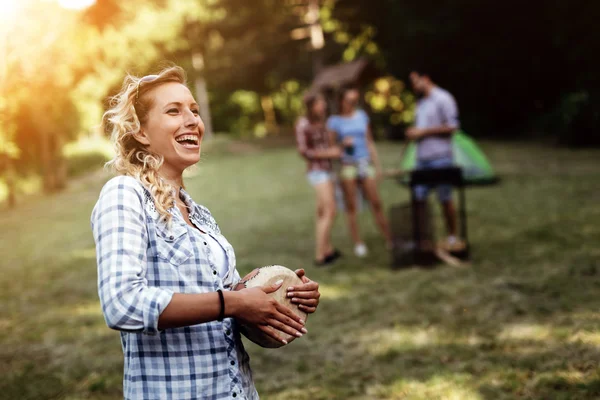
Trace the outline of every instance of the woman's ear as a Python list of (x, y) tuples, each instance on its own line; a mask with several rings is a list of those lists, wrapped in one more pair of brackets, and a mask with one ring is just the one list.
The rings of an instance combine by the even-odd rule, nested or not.
[(133, 132), (133, 137), (140, 143), (147, 146), (151, 143), (150, 142), (146, 134), (143, 129), (140, 129), (138, 132), (134, 133)]

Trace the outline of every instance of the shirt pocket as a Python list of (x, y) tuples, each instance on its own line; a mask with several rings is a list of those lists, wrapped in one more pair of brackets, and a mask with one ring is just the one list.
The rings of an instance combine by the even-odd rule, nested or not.
[(188, 231), (185, 226), (177, 225), (173, 224), (171, 228), (169, 229), (163, 224), (156, 226), (156, 249), (158, 257), (176, 266), (178, 266), (186, 262), (189, 258), (193, 256), (192, 243)]

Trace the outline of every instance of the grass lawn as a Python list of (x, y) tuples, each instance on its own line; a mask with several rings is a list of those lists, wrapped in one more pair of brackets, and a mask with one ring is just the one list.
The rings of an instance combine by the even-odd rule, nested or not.
[[(322, 301), (319, 311), (308, 319), (308, 335), (284, 348), (269, 350), (248, 345), (259, 394), (265, 399), (600, 399), (600, 151), (574, 151), (521, 144), (483, 143), (484, 149), (504, 181), (499, 186), (468, 190), (467, 201), (474, 260), (468, 269), (451, 268), (390, 270), (388, 258), (368, 211), (361, 216), (361, 227), (372, 254), (364, 261), (353, 258), (342, 215), (337, 220), (333, 239), (347, 256), (329, 271), (313, 268), (313, 194), (304, 177), (304, 165), (292, 149), (242, 150), (230, 155), (222, 145), (206, 149), (201, 164), (186, 181), (194, 200), (209, 207), (236, 251), (241, 275), (258, 266), (277, 263), (293, 268), (306, 267), (309, 276), (321, 283)], [(0, 211), (0, 399), (116, 399), (121, 398), (123, 358), (117, 333), (106, 328), (98, 305), (94, 246), (89, 226), (90, 212), (107, 175), (101, 172), (75, 181), (67, 191), (56, 196), (27, 199), (15, 211)], [(406, 189), (387, 179), (380, 187), (386, 205), (408, 200)], [(400, 144), (379, 144), (385, 167), (395, 166)]]

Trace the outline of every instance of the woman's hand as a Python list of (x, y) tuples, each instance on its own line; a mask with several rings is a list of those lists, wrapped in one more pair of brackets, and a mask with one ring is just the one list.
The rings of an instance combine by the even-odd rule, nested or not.
[(382, 169), (381, 166), (377, 166), (379, 167), (376, 167), (376, 174), (375, 179), (378, 183), (382, 181), (384, 177), (384, 174)]
[(271, 337), (286, 344), (288, 343), (277, 334), (277, 330), (281, 331), (293, 336), (300, 337), (307, 332), (304, 326), (304, 321), (288, 308), (278, 302), (266, 294), (274, 292), (280, 288), (283, 281), (279, 281), (272, 285), (245, 289), (235, 292), (228, 292), (237, 297), (237, 302), (234, 303), (232, 315), (237, 319), (246, 324), (251, 324), (256, 326), (262, 331)]
[(297, 304), (300, 309), (308, 313), (314, 313), (319, 303), (320, 294), (319, 291), (319, 284), (306, 277), (304, 269), (299, 269), (294, 272), (301, 278), (303, 284), (300, 285), (287, 288), (287, 297), (290, 298), (292, 303)]

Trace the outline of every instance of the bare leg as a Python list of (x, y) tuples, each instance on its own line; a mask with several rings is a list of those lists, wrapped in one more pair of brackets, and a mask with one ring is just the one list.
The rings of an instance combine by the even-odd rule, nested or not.
[(442, 203), (442, 209), (445, 219), (446, 226), (448, 235), (453, 236), (457, 236), (457, 222), (456, 211), (453, 203), (451, 200), (446, 202)]
[(352, 240), (354, 244), (362, 243), (359, 233), (358, 229), (357, 216), (357, 203), (356, 199), (357, 193), (357, 185), (356, 180), (352, 179), (353, 180), (342, 180), (342, 186), (344, 194), (346, 214), (349, 228)]
[(376, 180), (372, 178), (365, 178), (363, 181), (363, 186), (365, 195), (371, 206), (371, 210), (375, 218), (376, 223), (382, 235), (385, 238), (387, 247), (391, 247), (392, 243), (392, 238), (388, 222), (384, 214), (383, 206), (377, 188)]
[(336, 212), (336, 208), (334, 190), (334, 184), (330, 181), (315, 186), (317, 199), (316, 238), (315, 260), (321, 262), (329, 254), (333, 253), (333, 248), (330, 241), (331, 231), (335, 218)]

